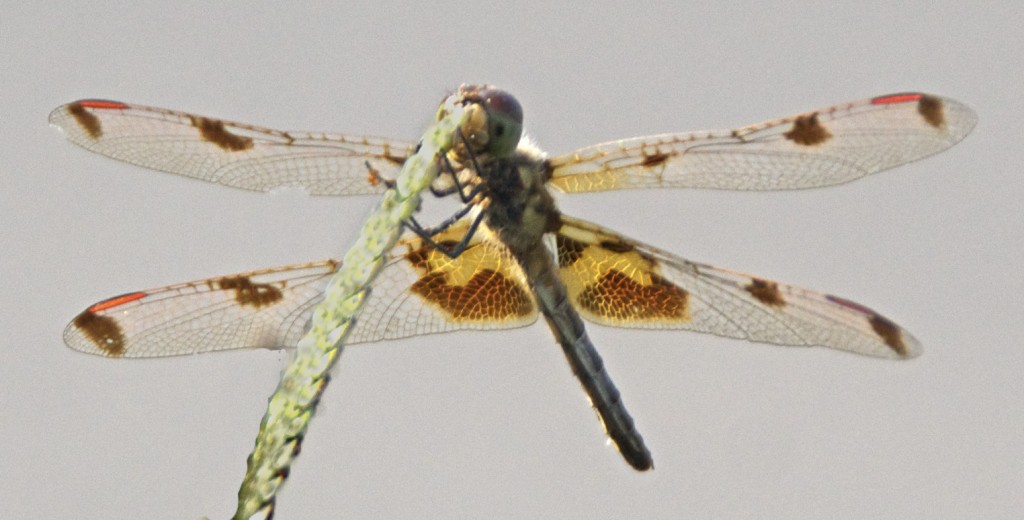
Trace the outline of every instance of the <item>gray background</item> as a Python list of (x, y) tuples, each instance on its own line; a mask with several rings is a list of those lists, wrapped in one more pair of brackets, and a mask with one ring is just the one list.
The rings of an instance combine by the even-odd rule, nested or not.
[(926, 344), (924, 357), (900, 364), (821, 349), (786, 349), (686, 333), (627, 331), (593, 327), (591, 332), (655, 455), (656, 471), (633, 473), (609, 445), (545, 326), (499, 333), (462, 333), (348, 348), (279, 501), (279, 519), (473, 517), (548, 518), (824, 518), (1021, 517), (1024, 513), (1021, 297), (1021, 90), (1020, 2), (858, 2), (843, 10), (812, 2), (632, 6), (625, 1), (557, 8), (543, 3), (307, 6), (288, 3), (142, 2), (134, 6), (5, 1), (0, 18), (0, 148), (2, 345), (0, 349), (0, 498), (5, 518), (224, 518), (230, 515), (258, 425), (285, 357), (277, 351), (234, 352), (163, 360), (119, 361), (80, 355), (62, 346), (63, 325), (89, 303), (129, 290), (338, 255), (350, 244), (373, 198), (311, 199), (292, 191), (264, 196), (146, 171), (80, 151), (45, 123), (50, 109), (80, 97), (103, 97), (173, 108), (287, 129), (326, 130), (417, 138), (446, 91), (462, 82), (491, 82), (514, 92), (525, 107), (528, 131), (553, 154), (604, 140), (652, 133), (730, 127), (874, 95), (917, 88), (959, 98), (977, 109), (981, 124), (963, 144), (937, 157), (844, 187), (793, 193), (639, 191), (563, 197), (562, 208), (684, 256), (839, 294), (878, 308), (913, 331)]

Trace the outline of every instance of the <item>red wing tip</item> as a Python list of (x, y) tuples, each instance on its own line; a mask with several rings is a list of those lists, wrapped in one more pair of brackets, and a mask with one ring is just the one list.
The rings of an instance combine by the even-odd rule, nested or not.
[(87, 309), (87, 312), (96, 313), (115, 307), (134, 301), (138, 300), (146, 296), (145, 292), (133, 292), (111, 298), (95, 304)]
[(871, 103), (876, 105), (885, 104), (894, 104), (918, 101), (924, 96), (924, 94), (918, 93), (899, 93), (890, 95), (880, 96), (872, 99)]
[(865, 306), (847, 299), (831, 295), (825, 295), (825, 298), (835, 303), (865, 315), (870, 316), (877, 314), (875, 311)]
[(94, 99), (85, 99), (73, 103), (85, 108), (102, 109), (124, 109), (128, 108), (128, 105), (120, 102), (108, 100)]

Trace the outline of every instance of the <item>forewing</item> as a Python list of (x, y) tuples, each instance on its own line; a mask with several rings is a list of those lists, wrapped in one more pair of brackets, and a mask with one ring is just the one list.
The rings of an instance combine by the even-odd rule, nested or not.
[(247, 190), (266, 191), (284, 187), (301, 188), (313, 195), (344, 195), (381, 193), (384, 188), (377, 178), (370, 178), (370, 167), (384, 178), (395, 178), (402, 163), (413, 151), (415, 144), (378, 138), (302, 132), (286, 132), (163, 109), (103, 100), (80, 100), (57, 108), (50, 114), (49, 123), (61, 129), (70, 141), (93, 152), (136, 165)]
[(585, 319), (605, 325), (636, 328), (684, 329), (766, 343), (802, 346), (823, 346), (877, 357), (910, 358), (921, 354), (921, 344), (907, 331), (869, 308), (845, 299), (683, 259), (626, 238), (593, 224), (563, 216), (563, 225), (555, 237), (560, 274), (567, 287), (571, 303)]
[[(112, 357), (163, 357), (244, 348), (293, 348), (306, 330), (314, 307), (321, 301), (330, 277), (337, 269), (338, 261), (327, 260), (208, 279), (126, 294), (99, 302), (79, 314), (65, 329), (64, 340), (69, 347), (86, 353)], [(468, 329), (502, 329), (527, 325), (536, 320), (536, 306), (524, 276), (505, 248), (494, 242), (475, 238), (461, 255), (452, 260), (410, 233), (395, 247), (378, 278), (346, 342), (350, 344)], [(469, 229), (462, 221), (438, 237), (449, 246)]]
[(969, 107), (950, 99), (922, 93), (903, 93), (876, 97), (731, 130), (648, 136), (600, 144), (550, 159), (551, 175), (550, 185), (564, 192), (585, 192), (635, 188), (679, 187), (745, 190), (775, 190), (808, 188), (839, 184), (932, 155), (950, 147), (965, 137), (976, 124), (977, 117)]

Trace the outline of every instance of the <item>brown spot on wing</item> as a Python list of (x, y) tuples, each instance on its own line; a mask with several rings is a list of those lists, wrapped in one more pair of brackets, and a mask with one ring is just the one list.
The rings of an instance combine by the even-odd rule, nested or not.
[(561, 234), (556, 234), (555, 240), (556, 240), (558, 263), (560, 268), (569, 267), (580, 259), (588, 244), (586, 244)]
[(905, 357), (908, 353), (904, 342), (900, 328), (891, 321), (876, 313), (870, 317), (869, 322), (872, 328), (884, 342), (898, 354)]
[(412, 249), (405, 255), (405, 259), (418, 271), (424, 273), (429, 271), (429, 265), (428, 261), (429, 257), (429, 251), (425, 246), (417, 249)]
[(603, 274), (596, 282), (587, 286), (576, 298), (576, 304), (593, 314), (613, 320), (619, 321), (637, 319), (645, 320), (668, 319), (688, 321), (688, 293), (655, 274), (650, 274), (650, 284), (640, 284), (620, 271), (613, 269)]
[(445, 311), (455, 321), (491, 321), (528, 316), (534, 311), (531, 298), (517, 283), (490, 269), (483, 269), (476, 273), (463, 285), (454, 285), (444, 272), (434, 272), (426, 275), (412, 285), (412, 292), (419, 295), (427, 301)]
[(75, 328), (85, 335), (95, 346), (109, 356), (118, 358), (124, 354), (124, 341), (123, 332), (114, 318), (97, 314), (90, 310), (86, 310), (78, 315), (73, 321)]
[(670, 155), (666, 153), (659, 153), (661, 152), (650, 155), (645, 155), (640, 165), (641, 166), (647, 168), (652, 168), (661, 165), (669, 159)]
[(602, 240), (599, 244), (600, 247), (612, 252), (621, 254), (631, 252), (635, 250), (635, 246), (632, 245), (625, 242), (612, 240)]
[(901, 330), (896, 324), (869, 308), (860, 304), (847, 299), (831, 295), (826, 295), (826, 299), (864, 315), (867, 319), (869, 324), (875, 333), (882, 339), (885, 344), (891, 348), (898, 354), (905, 357), (909, 354), (906, 347)]
[[(452, 258), (428, 245), (420, 239), (407, 242), (408, 250), (404, 258), (419, 275), (419, 279), (410, 286), (410, 291), (430, 306), (440, 310), (449, 321), (489, 322), (518, 319), (531, 316), (535, 311), (532, 295), (523, 281), (516, 279), (515, 260), (502, 255), (501, 250), (485, 243), (471, 243), (457, 258)], [(464, 236), (465, 226), (457, 225), (443, 232), (437, 239), (437, 246), (449, 250), (460, 242), (448, 237)]]
[(944, 110), (942, 100), (933, 96), (923, 95), (918, 102), (918, 112), (925, 120), (930, 125), (937, 128), (941, 128), (945, 122)]
[(386, 151), (382, 158), (398, 166), (402, 166), (407, 158), (401, 157), (391, 155), (390, 152)]
[(102, 129), (101, 124), (98, 118), (79, 103), (75, 102), (68, 105), (67, 110), (73, 116), (80, 127), (84, 130), (87, 135), (93, 139), (99, 139), (102, 134)]
[(794, 120), (793, 127), (790, 131), (783, 134), (786, 138), (797, 144), (809, 146), (823, 143), (832, 136), (828, 131), (818, 120), (818, 112), (812, 114), (799, 116)]
[(635, 252), (648, 266), (655, 266), (658, 262), (653, 256), (646, 252), (639, 249), (635, 245), (621, 239), (621, 237), (617, 237), (613, 240), (605, 239), (600, 241), (596, 246), (614, 254), (621, 255)]
[[(430, 273), (436, 266), (439, 258), (443, 262), (451, 261), (447, 255), (435, 249), (421, 240), (417, 248), (410, 248), (405, 258), (415, 269), (421, 273), (426, 274)], [(440, 247), (446, 250), (451, 251), (459, 242), (452, 240), (439, 240), (435, 243)], [(471, 249), (474, 246), (469, 246), (463, 253)]]
[(223, 122), (218, 120), (197, 116), (190, 116), (192, 125), (198, 129), (202, 138), (214, 144), (227, 151), (239, 151), (248, 149), (253, 146), (253, 140), (250, 138), (234, 134), (225, 129)]
[(242, 276), (229, 277), (221, 278), (211, 281), (215, 289), (224, 290), (235, 290), (235, 299), (240, 305), (258, 308), (272, 304), (282, 299), (282, 294), (280, 289), (268, 284), (253, 283), (248, 277)]
[(773, 281), (755, 278), (753, 278), (750, 284), (743, 288), (751, 294), (754, 298), (763, 303), (770, 306), (784, 306), (786, 303), (778, 288), (778, 284)]

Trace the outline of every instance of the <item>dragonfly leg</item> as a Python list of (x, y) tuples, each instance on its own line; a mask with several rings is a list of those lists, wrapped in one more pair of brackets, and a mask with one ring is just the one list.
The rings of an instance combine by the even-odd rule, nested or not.
[[(483, 190), (483, 186), (478, 184), (466, 191), (466, 187), (458, 177), (458, 173), (447, 156), (442, 156), (442, 160), (444, 164), (443, 171), (449, 175), (452, 179), (453, 185), (443, 188), (437, 188), (431, 184), (430, 191), (435, 197), (442, 198), (450, 195), (454, 193), (458, 193), (461, 201), (468, 204)], [(474, 155), (470, 152), (471, 163), (474, 171), (480, 172), (479, 166)]]
[(375, 186), (382, 183), (384, 184), (385, 188), (390, 189), (395, 187), (396, 183), (395, 179), (387, 179), (382, 176), (379, 171), (372, 166), (368, 160), (364, 162), (368, 172), (368, 181), (371, 185)]
[(411, 218), (402, 224), (422, 239), (427, 245), (451, 258), (456, 258), (464, 252), (483, 219), (485, 213), (481, 212), (475, 217), (469, 229), (459, 242), (450, 248), (435, 241), (432, 237), (445, 230), (467, 213), (474, 206), (468, 205), (451, 217), (437, 226), (432, 228), (425, 228), (418, 223), (415, 218)]

